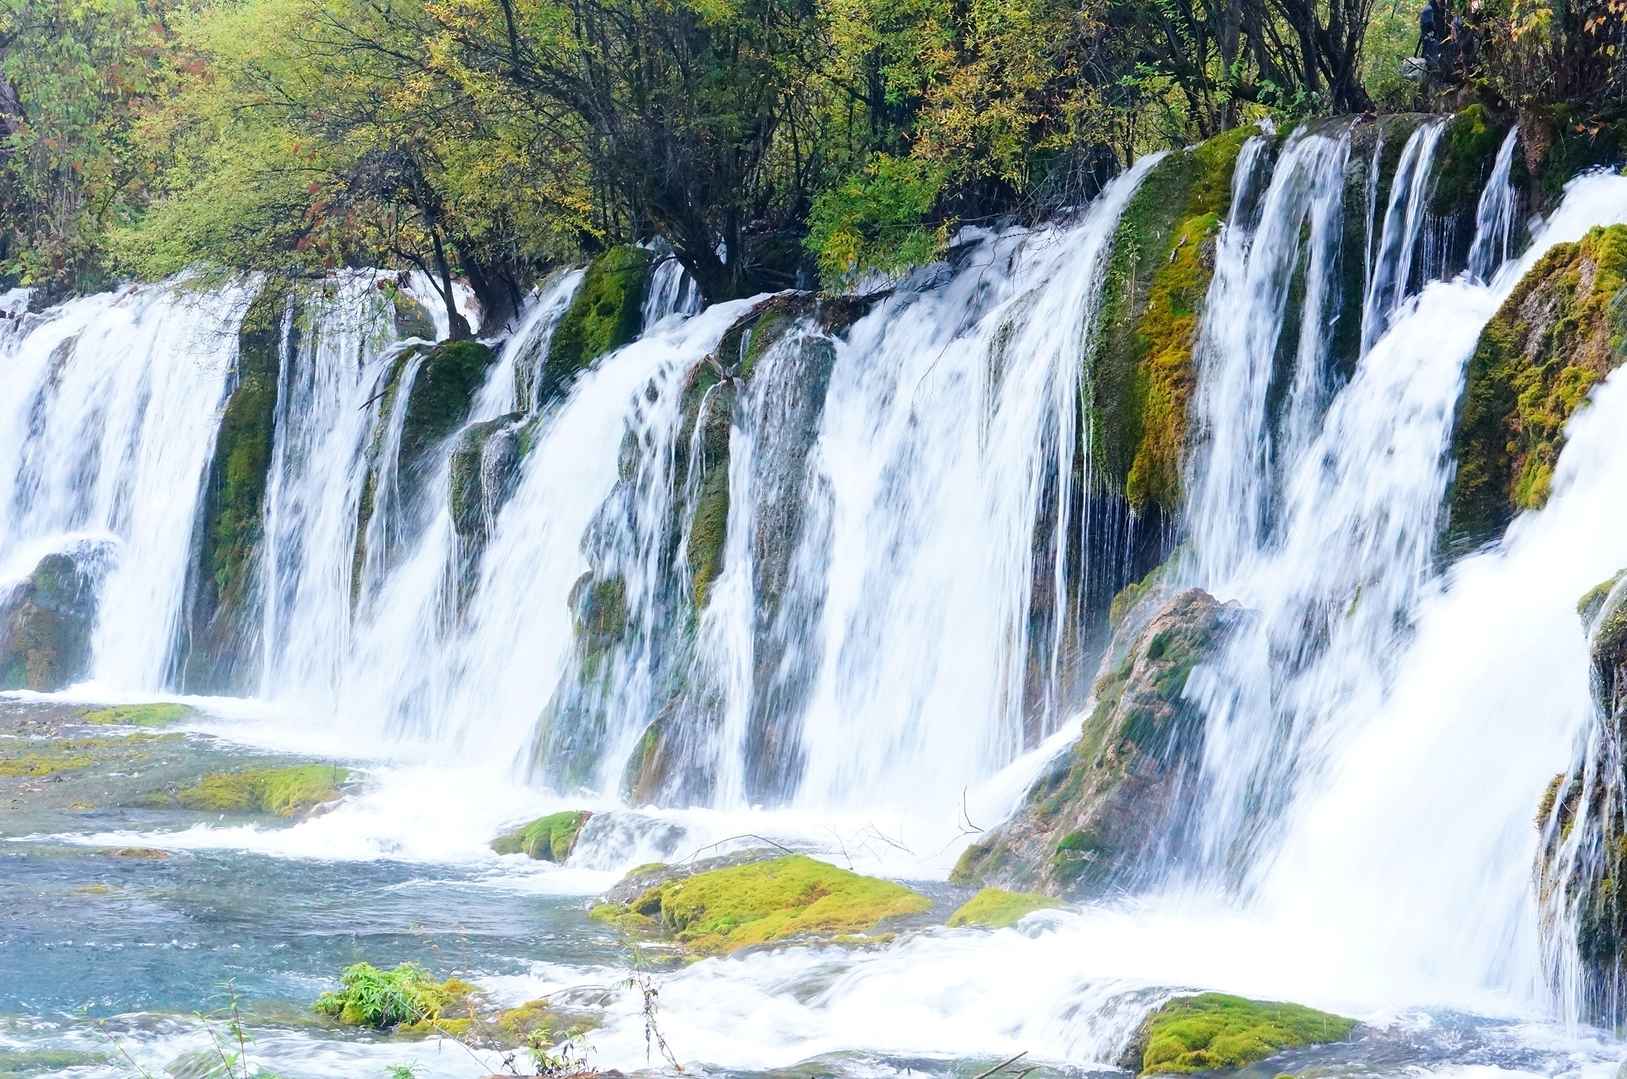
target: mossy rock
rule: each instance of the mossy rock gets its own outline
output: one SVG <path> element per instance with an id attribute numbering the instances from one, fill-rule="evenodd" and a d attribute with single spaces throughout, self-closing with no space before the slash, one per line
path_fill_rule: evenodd
<path id="1" fill-rule="evenodd" d="M 65 688 L 88 672 L 91 660 L 91 643 L 98 607 L 98 592 L 109 550 L 105 544 L 93 544 L 71 552 L 56 552 L 43 557 L 26 579 L 0 598 L 0 690 L 26 689 L 51 693 Z"/>
<path id="2" fill-rule="evenodd" d="M 992 928 L 1004 928 L 1015 924 L 1027 915 L 1040 910 L 1055 909 L 1062 906 L 1055 897 L 1033 893 L 1012 892 L 992 886 L 981 890 L 952 914 L 947 923 L 950 928 L 969 926 Z"/>
<path id="3" fill-rule="evenodd" d="M 1545 213 L 1559 204 L 1565 185 L 1579 174 L 1592 168 L 1619 166 L 1627 161 L 1627 111 L 1618 106 L 1600 110 L 1583 103 L 1558 103 L 1527 108 L 1519 116 L 1525 180 L 1535 209 Z"/>
<path id="4" fill-rule="evenodd" d="M 263 814 L 289 818 L 341 798 L 341 786 L 349 780 L 349 772 L 343 768 L 322 764 L 258 768 L 208 774 L 191 785 L 171 793 L 157 793 L 149 800 L 156 804 L 174 804 L 186 809 L 218 813 Z"/>
<path id="5" fill-rule="evenodd" d="M 493 515 L 505 504 L 515 488 L 521 456 L 517 430 L 524 416 L 515 413 L 469 425 L 459 434 L 449 459 L 449 501 L 454 530 L 467 541 L 484 544 L 489 509 Z"/>
<path id="6" fill-rule="evenodd" d="M 653 258 L 649 251 L 633 246 L 616 246 L 591 262 L 571 303 L 552 334 L 538 392 L 538 404 L 545 404 L 564 390 L 576 376 L 603 355 L 632 341 L 642 329 L 642 308 Z"/>
<path id="7" fill-rule="evenodd" d="M 1627 224 L 1590 230 L 1579 242 L 1557 244 L 1528 272 L 1483 331 L 1469 364 L 1454 426 L 1452 448 L 1457 467 L 1451 490 L 1449 548 L 1460 551 L 1495 539 L 1518 511 L 1542 508 L 1548 496 L 1554 468 L 1564 444 L 1564 426 L 1586 400 L 1590 390 L 1627 357 Z"/>
<path id="8" fill-rule="evenodd" d="M 89 725 L 129 726 L 149 728 L 169 726 L 189 719 L 198 713 L 191 706 L 175 703 L 151 703 L 147 704 L 123 705 L 89 709 L 79 713 L 78 720 Z"/>
<path id="9" fill-rule="evenodd" d="M 1099 309 L 1099 334 L 1091 370 L 1091 453 L 1101 474 L 1138 510 L 1154 506 L 1171 513 L 1179 508 L 1181 462 L 1186 441 L 1189 401 L 1195 382 L 1193 352 L 1214 264 L 1214 239 L 1229 210 L 1234 169 L 1243 145 L 1259 131 L 1243 127 L 1167 157 L 1149 172 L 1127 204 L 1114 233 Z"/>
<path id="10" fill-rule="evenodd" d="M 431 452 L 463 425 L 496 357 L 490 348 L 477 340 L 446 341 L 429 351 L 420 366 L 409 390 L 401 438 L 399 467 L 404 476 L 420 471 Z"/>
<path id="11" fill-rule="evenodd" d="M 1079 742 L 1049 763 L 1030 788 L 1015 816 L 969 845 L 950 874 L 952 884 L 989 885 L 1079 898 L 1102 891 L 1151 852 L 1169 855 L 1168 842 L 1181 834 L 1192 803 L 1189 792 L 1203 747 L 1202 715 L 1183 695 L 1192 670 L 1222 647 L 1242 613 L 1194 588 L 1173 596 L 1152 617 L 1120 628 L 1132 637 L 1129 644 L 1114 643 L 1108 650 L 1094 688 L 1095 704 L 1083 724 Z"/>
<path id="12" fill-rule="evenodd" d="M 254 297 L 240 325 L 233 385 L 225 404 L 202 497 L 202 521 L 197 579 L 191 615 L 194 644 L 188 660 L 188 688 L 219 691 L 233 688 L 231 672 L 237 653 L 239 625 L 253 599 L 255 561 L 262 537 L 263 507 L 273 450 L 276 412 L 285 330 L 298 334 L 298 318 L 290 319 L 293 292 L 286 281 L 273 278 Z"/>
<path id="13" fill-rule="evenodd" d="M 1295 1004 L 1259 1001 L 1218 993 L 1206 993 L 1172 1000 L 1154 1011 L 1143 1023 L 1120 1065 L 1143 1075 L 1179 1074 L 1236 1070 L 1287 1049 L 1344 1041 L 1356 1028 L 1356 1021 Z"/>
<path id="14" fill-rule="evenodd" d="M 0 777 L 36 779 L 46 778 L 66 772 L 88 768 L 93 762 L 93 758 L 86 754 L 58 750 L 49 752 L 0 752 Z"/>
<path id="15" fill-rule="evenodd" d="M 1484 105 L 1476 103 L 1453 115 L 1441 135 L 1433 172 L 1433 187 L 1429 200 L 1429 212 L 1441 217 L 1466 218 L 1471 224 L 1481 194 L 1499 148 L 1510 126 L 1508 122 L 1494 117 Z"/>
<path id="16" fill-rule="evenodd" d="M 612 922 L 645 919 L 649 927 L 693 955 L 728 954 L 744 948 L 809 937 L 825 938 L 869 932 L 888 920 L 930 910 L 931 900 L 898 883 L 856 874 L 803 855 L 788 855 L 746 864 L 710 870 L 653 886 L 626 904 L 595 907 L 595 917 Z"/>
<path id="17" fill-rule="evenodd" d="M 539 818 L 500 836 L 490 844 L 497 854 L 524 854 L 529 858 L 563 864 L 573 850 L 582 828 L 593 814 L 588 811 L 562 811 Z"/>

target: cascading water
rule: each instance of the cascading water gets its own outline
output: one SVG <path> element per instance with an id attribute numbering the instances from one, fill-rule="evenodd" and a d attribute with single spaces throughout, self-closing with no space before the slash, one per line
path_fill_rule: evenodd
<path id="1" fill-rule="evenodd" d="M 75 300 L 42 316 L 21 316 L 11 331 L 7 404 L 0 407 L 0 458 L 13 463 L 0 480 L 0 550 L 49 547 L 52 537 L 91 532 L 113 537 L 112 565 L 102 584 L 90 673 L 96 681 L 119 687 L 155 690 L 164 687 L 174 661 L 193 521 L 236 348 L 235 329 L 252 293 L 247 284 L 196 294 L 180 286 L 157 286 Z"/>
<path id="2" fill-rule="evenodd" d="M 1415 129 L 1404 146 L 1391 185 L 1375 260 L 1367 283 L 1362 322 L 1362 350 L 1365 355 L 1387 328 L 1393 312 L 1406 297 L 1416 292 L 1422 281 L 1430 280 L 1431 267 L 1419 265 L 1420 249 L 1427 243 L 1428 201 L 1432 193 L 1436 155 L 1448 121 L 1434 118 Z"/>
<path id="3" fill-rule="evenodd" d="M 1518 193 L 1512 182 L 1512 168 L 1520 130 L 1517 125 L 1510 129 L 1499 148 L 1491 174 L 1477 205 L 1475 220 L 1475 233 L 1468 257 L 1468 271 L 1483 280 L 1489 280 L 1500 265 L 1508 260 L 1515 239 Z"/>
<path id="4" fill-rule="evenodd" d="M 1530 998 L 1539 988 L 1529 871 L 1535 841 L 1530 812 L 1547 777 L 1562 766 L 1576 726 L 1582 634 L 1572 609 L 1576 595 L 1624 557 L 1618 545 L 1578 542 L 1591 479 L 1512 532 L 1502 550 L 1454 567 L 1442 583 L 1431 583 L 1441 501 L 1453 466 L 1445 451 L 1464 363 L 1498 305 L 1550 245 L 1579 237 L 1590 225 L 1627 218 L 1627 180 L 1596 178 L 1578 182 L 1523 256 L 1482 286 L 1471 279 L 1432 285 L 1399 312 L 1329 411 L 1320 440 L 1307 451 L 1289 488 L 1281 542 L 1264 549 L 1236 594 L 1257 613 L 1196 689 L 1210 717 L 1205 776 L 1213 785 L 1203 813 L 1212 858 L 1244 873 L 1250 892 L 1271 915 L 1302 921 L 1308 910 L 1340 927 L 1338 963 L 1450 992 L 1490 984 Z M 1532 640 L 1554 641 L 1553 663 L 1532 679 L 1529 652 Z M 1543 628 L 1489 614 L 1487 609 L 1545 611 Z M 1565 453 L 1599 476 L 1598 451 L 1585 442 Z M 1478 896 L 1468 917 L 1456 891 L 1467 886 Z M 1559 554 L 1559 545 L 1573 542 L 1578 556 Z M 1546 537 L 1526 554 L 1527 535 Z"/>

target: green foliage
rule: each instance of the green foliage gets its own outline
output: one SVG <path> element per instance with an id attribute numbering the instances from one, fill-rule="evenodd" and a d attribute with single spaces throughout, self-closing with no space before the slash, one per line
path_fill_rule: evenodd
<path id="1" fill-rule="evenodd" d="M 208 812 L 262 814 L 289 817 L 334 800 L 340 796 L 340 788 L 349 778 L 348 770 L 334 766 L 311 764 L 306 765 L 260 768 L 210 774 L 174 794 L 174 802 L 184 808 Z"/>
<path id="2" fill-rule="evenodd" d="M 561 811 L 537 819 L 494 840 L 491 848 L 498 854 L 522 853 L 531 858 L 564 864 L 573 849 L 581 829 L 592 815 L 590 811 Z"/>
<path id="3" fill-rule="evenodd" d="M 979 926 L 990 928 L 1003 928 L 1013 925 L 1027 915 L 1036 911 L 1062 906 L 1054 897 L 1031 893 L 1012 892 L 986 886 L 952 914 L 947 923 L 950 927 Z"/>
<path id="4" fill-rule="evenodd" d="M 932 259 L 947 241 L 948 223 L 926 224 L 946 184 L 947 172 L 942 165 L 879 153 L 870 160 L 862 172 L 816 196 L 809 217 L 809 231 L 805 243 L 816 258 L 826 281 L 832 285 L 868 272 L 895 273 Z"/>
<path id="5" fill-rule="evenodd" d="M 434 1024 L 457 1021 L 446 1015 L 452 1008 L 467 1003 L 474 987 L 456 978 L 436 982 L 422 966 L 405 962 L 390 970 L 381 970 L 363 961 L 346 968 L 341 977 L 341 987 L 338 991 L 325 993 L 312 1005 L 315 1011 L 347 1025 L 386 1030 L 418 1023 Z"/>
<path id="6" fill-rule="evenodd" d="M 1262 1002 L 1218 993 L 1207 993 L 1173 1000 L 1160 1008 L 1147 1019 L 1140 1036 L 1144 1044 L 1140 1064 L 1142 1075 L 1200 1072 L 1240 1068 L 1287 1048 L 1338 1041 L 1348 1038 L 1355 1026 L 1355 1021 L 1294 1004 Z"/>
<path id="7" fill-rule="evenodd" d="M 609 905 L 593 910 L 596 918 L 632 928 L 645 925 L 658 930 L 696 955 L 721 954 L 810 934 L 828 937 L 869 931 L 888 919 L 930 910 L 931 900 L 899 884 L 852 873 L 802 855 L 789 856 L 711 870 L 655 886 L 621 908 Z"/>

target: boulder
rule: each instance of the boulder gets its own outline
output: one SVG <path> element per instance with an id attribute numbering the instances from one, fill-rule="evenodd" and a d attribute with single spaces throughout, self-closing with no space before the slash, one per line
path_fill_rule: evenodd
<path id="1" fill-rule="evenodd" d="M 589 264 L 580 286 L 553 333 L 537 390 L 536 405 L 540 409 L 564 391 L 578 374 L 603 355 L 632 341 L 641 330 L 643 304 L 653 257 L 650 251 L 634 246 L 617 246 L 607 251 Z"/>
<path id="2" fill-rule="evenodd" d="M 46 555 L 26 577 L 10 586 L 0 585 L 0 690 L 25 689 L 46 692 L 61 690 L 85 675 L 90 667 L 92 638 L 98 609 L 98 589 L 112 555 L 109 543 L 80 543 L 69 550 Z"/>
<path id="3" fill-rule="evenodd" d="M 1015 816 L 969 846 L 950 878 L 961 884 L 991 884 L 1069 897 L 1099 892 L 1115 879 L 1139 867 L 1141 856 L 1155 856 L 1178 836 L 1185 806 L 1180 800 L 1183 782 L 1192 778 L 1202 757 L 1202 715 L 1183 695 L 1190 672 L 1221 646 L 1242 612 L 1233 604 L 1222 605 L 1199 589 L 1176 594 L 1149 619 L 1134 628 L 1128 647 L 1110 649 L 1095 685 L 1095 705 L 1085 721 L 1079 742 L 1051 763 L 1029 791 Z"/>
<path id="4" fill-rule="evenodd" d="M 1142 1024 L 1119 1061 L 1120 1067 L 1144 1076 L 1201 1072 L 1234 1071 L 1288 1049 L 1342 1041 L 1350 1037 L 1358 1024 L 1353 1020 L 1295 1004 L 1253 1000 L 1219 993 L 1176 997 L 1154 1010 Z"/>
<path id="5" fill-rule="evenodd" d="M 590 811 L 563 811 L 544 816 L 503 834 L 492 842 L 491 847 L 498 854 L 523 854 L 532 859 L 564 864 L 570 856 L 583 827 L 593 815 Z"/>

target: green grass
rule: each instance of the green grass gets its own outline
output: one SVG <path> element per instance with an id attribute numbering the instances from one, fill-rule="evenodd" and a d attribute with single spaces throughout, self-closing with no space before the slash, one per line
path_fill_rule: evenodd
<path id="1" fill-rule="evenodd" d="M 150 704 L 124 705 L 87 710 L 79 715 L 80 722 L 92 725 L 112 725 L 146 727 L 161 727 L 180 722 L 195 714 L 193 709 L 188 706 L 174 703 L 154 703 Z"/>
<path id="2" fill-rule="evenodd" d="M 985 887 L 954 912 L 948 920 L 949 927 L 976 926 L 991 928 L 1003 928 L 1013 925 L 1027 915 L 1039 910 L 1057 908 L 1063 905 L 1054 897 L 1033 893 L 1012 892 L 993 887 Z"/>
<path id="3" fill-rule="evenodd" d="M 219 813 L 260 813 L 288 817 L 340 797 L 340 786 L 350 778 L 346 769 L 328 765 L 309 764 L 293 766 L 260 768 L 210 774 L 176 794 L 175 801 L 184 808 Z"/>
<path id="4" fill-rule="evenodd" d="M 1144 1043 L 1141 1064 L 1142 1075 L 1198 1072 L 1235 1069 L 1256 1062 L 1286 1048 L 1345 1040 L 1354 1029 L 1356 1021 L 1294 1004 L 1257 1001 L 1219 993 L 1207 993 L 1170 1001 L 1154 1012 L 1142 1028 Z"/>
<path id="5" fill-rule="evenodd" d="M 465 1021 L 444 1014 L 457 1005 L 465 1003 L 473 992 L 473 986 L 457 978 L 435 981 L 424 968 L 412 963 L 403 963 L 390 970 L 383 970 L 364 962 L 351 965 L 341 974 L 341 989 L 324 994 L 313 1004 L 314 1010 L 343 1024 L 385 1030 L 416 1024 L 457 1024 Z"/>

